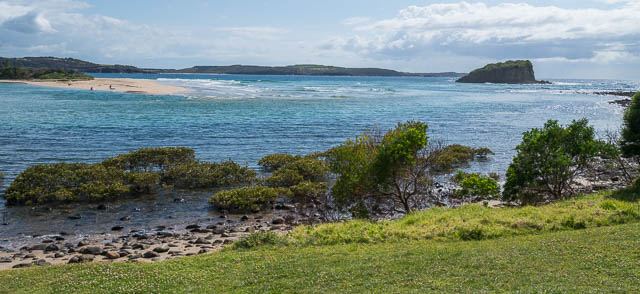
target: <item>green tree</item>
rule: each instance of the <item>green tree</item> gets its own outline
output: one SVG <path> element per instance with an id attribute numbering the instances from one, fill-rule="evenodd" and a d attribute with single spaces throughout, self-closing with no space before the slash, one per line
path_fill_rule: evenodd
<path id="1" fill-rule="evenodd" d="M 606 143 L 595 139 L 593 127 L 588 126 L 588 120 L 584 119 L 573 122 L 564 128 L 554 120 L 549 120 L 542 129 L 535 128 L 523 133 L 523 141 L 516 147 L 517 153 L 507 171 L 507 177 L 503 193 L 503 198 L 508 201 L 519 200 L 525 203 L 535 203 L 543 199 L 546 194 L 554 199 L 562 199 L 573 193 L 571 185 L 576 176 L 587 169 L 590 165 L 601 153 L 605 149 Z"/>
<path id="2" fill-rule="evenodd" d="M 621 145 L 621 149 L 624 156 L 631 157 L 640 155 L 640 92 L 637 92 L 632 98 L 631 104 L 627 109 L 624 116 Z"/>

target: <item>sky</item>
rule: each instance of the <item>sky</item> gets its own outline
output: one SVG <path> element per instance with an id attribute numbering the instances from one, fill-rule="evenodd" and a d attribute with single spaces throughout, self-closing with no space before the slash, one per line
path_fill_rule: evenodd
<path id="1" fill-rule="evenodd" d="M 142 67 L 167 68 L 183 68 L 195 65 L 222 65 L 241 64 L 264 65 L 318 64 L 353 67 L 379 67 L 411 72 L 468 72 L 489 63 L 514 59 L 532 59 L 537 78 L 571 78 L 640 80 L 640 0 L 576 0 L 508 1 L 486 0 L 481 1 L 439 0 L 426 1 L 384 0 L 256 0 L 252 1 L 224 0 L 212 1 L 198 0 L 168 1 L 126 0 L 93 1 L 71 0 L 0 0 L 0 56 L 9 57 L 40 56 L 72 57 L 103 64 L 124 64 Z"/>

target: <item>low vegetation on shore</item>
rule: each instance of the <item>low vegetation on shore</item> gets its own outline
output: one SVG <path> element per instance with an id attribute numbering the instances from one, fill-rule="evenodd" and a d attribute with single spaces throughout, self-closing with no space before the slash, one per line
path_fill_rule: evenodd
<path id="1" fill-rule="evenodd" d="M 93 77 L 76 71 L 70 70 L 46 68 L 42 69 L 35 69 L 20 67 L 10 66 L 6 63 L 0 66 L 0 80 L 66 80 L 70 81 L 75 80 L 93 80 Z"/>

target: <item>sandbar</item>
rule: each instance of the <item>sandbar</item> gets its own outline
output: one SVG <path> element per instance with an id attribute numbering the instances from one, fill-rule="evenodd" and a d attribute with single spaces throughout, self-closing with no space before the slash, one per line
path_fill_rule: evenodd
<path id="1" fill-rule="evenodd" d="M 92 87 L 96 91 L 110 91 L 128 93 L 133 93 L 159 95 L 174 95 L 188 90 L 185 88 L 160 84 L 156 80 L 144 79 L 116 78 L 96 78 L 93 80 L 79 80 L 75 81 L 51 80 L 0 80 L 0 82 L 11 83 L 19 83 L 40 86 L 75 89 L 82 89 L 90 91 Z"/>

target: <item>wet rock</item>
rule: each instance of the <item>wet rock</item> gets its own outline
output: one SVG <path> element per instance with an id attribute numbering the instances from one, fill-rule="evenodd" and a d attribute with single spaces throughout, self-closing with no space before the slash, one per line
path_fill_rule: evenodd
<path id="1" fill-rule="evenodd" d="M 130 216 L 124 216 L 119 219 L 122 221 L 129 221 L 130 220 Z"/>
<path id="2" fill-rule="evenodd" d="M 96 209 L 99 210 L 107 210 L 108 208 L 105 204 L 101 204 L 97 206 Z"/>
<path id="3" fill-rule="evenodd" d="M 170 232 L 166 232 L 162 231 L 161 232 L 157 232 L 156 234 L 157 236 L 162 238 L 173 237 L 174 235 L 174 234 Z"/>
<path id="4" fill-rule="evenodd" d="M 271 220 L 273 221 L 271 223 L 276 225 L 279 224 L 283 224 L 285 222 L 284 218 L 278 217 Z"/>
<path id="5" fill-rule="evenodd" d="M 11 263 L 12 261 L 13 260 L 9 257 L 0 257 L 0 263 Z"/>
<path id="6" fill-rule="evenodd" d="M 154 252 L 159 253 L 163 253 L 168 252 L 170 248 L 168 246 L 166 247 L 157 247 L 153 249 Z"/>
<path id="7" fill-rule="evenodd" d="M 70 219 L 73 220 L 78 220 L 82 218 L 82 216 L 78 214 L 73 215 L 67 217 Z"/>
<path id="8" fill-rule="evenodd" d="M 60 249 L 57 245 L 53 244 L 49 244 L 45 249 L 44 251 L 49 252 L 55 252 L 60 250 Z"/>
<path id="9" fill-rule="evenodd" d="M 249 219 L 249 217 L 247 215 L 243 215 L 240 219 L 241 221 L 245 221 Z"/>
<path id="10" fill-rule="evenodd" d="M 111 228 L 112 231 L 119 231 L 123 229 L 124 229 L 124 227 L 120 225 L 117 225 Z"/>
<path id="11" fill-rule="evenodd" d="M 64 241 L 65 239 L 65 238 L 58 236 L 56 236 L 54 237 L 55 241 Z"/>
<path id="12" fill-rule="evenodd" d="M 17 264 L 13 266 L 11 267 L 13 268 L 21 268 L 30 267 L 33 265 L 30 263 L 19 263 L 21 264 Z"/>
<path id="13" fill-rule="evenodd" d="M 47 239 L 48 240 L 43 240 L 42 243 L 52 243 L 55 241 L 51 240 Z"/>
<path id="14" fill-rule="evenodd" d="M 43 251 L 47 248 L 48 244 L 37 244 L 33 246 L 29 249 L 32 250 L 38 250 Z"/>
<path id="15" fill-rule="evenodd" d="M 43 266 L 50 265 L 52 264 L 48 262 L 44 259 L 40 259 L 33 263 L 38 266 Z"/>
<path id="16" fill-rule="evenodd" d="M 172 201 L 175 203 L 181 203 L 185 202 L 185 199 L 183 198 L 176 198 Z"/>
<path id="17" fill-rule="evenodd" d="M 157 253 L 153 251 L 148 251 L 143 254 L 144 259 L 145 258 L 149 258 L 148 259 L 157 257 L 159 256 L 158 253 Z"/>
<path id="18" fill-rule="evenodd" d="M 200 228 L 200 225 L 196 224 L 190 224 L 192 225 L 187 225 L 185 229 L 188 230 L 196 229 Z"/>
<path id="19" fill-rule="evenodd" d="M 85 254 L 96 255 L 100 255 L 103 253 L 103 249 L 100 247 L 94 246 L 90 246 L 92 247 L 86 247 L 80 250 L 80 253 Z"/>
<path id="20" fill-rule="evenodd" d="M 117 252 L 112 251 L 108 251 L 103 255 L 108 259 L 116 259 L 121 257 L 119 253 Z"/>

